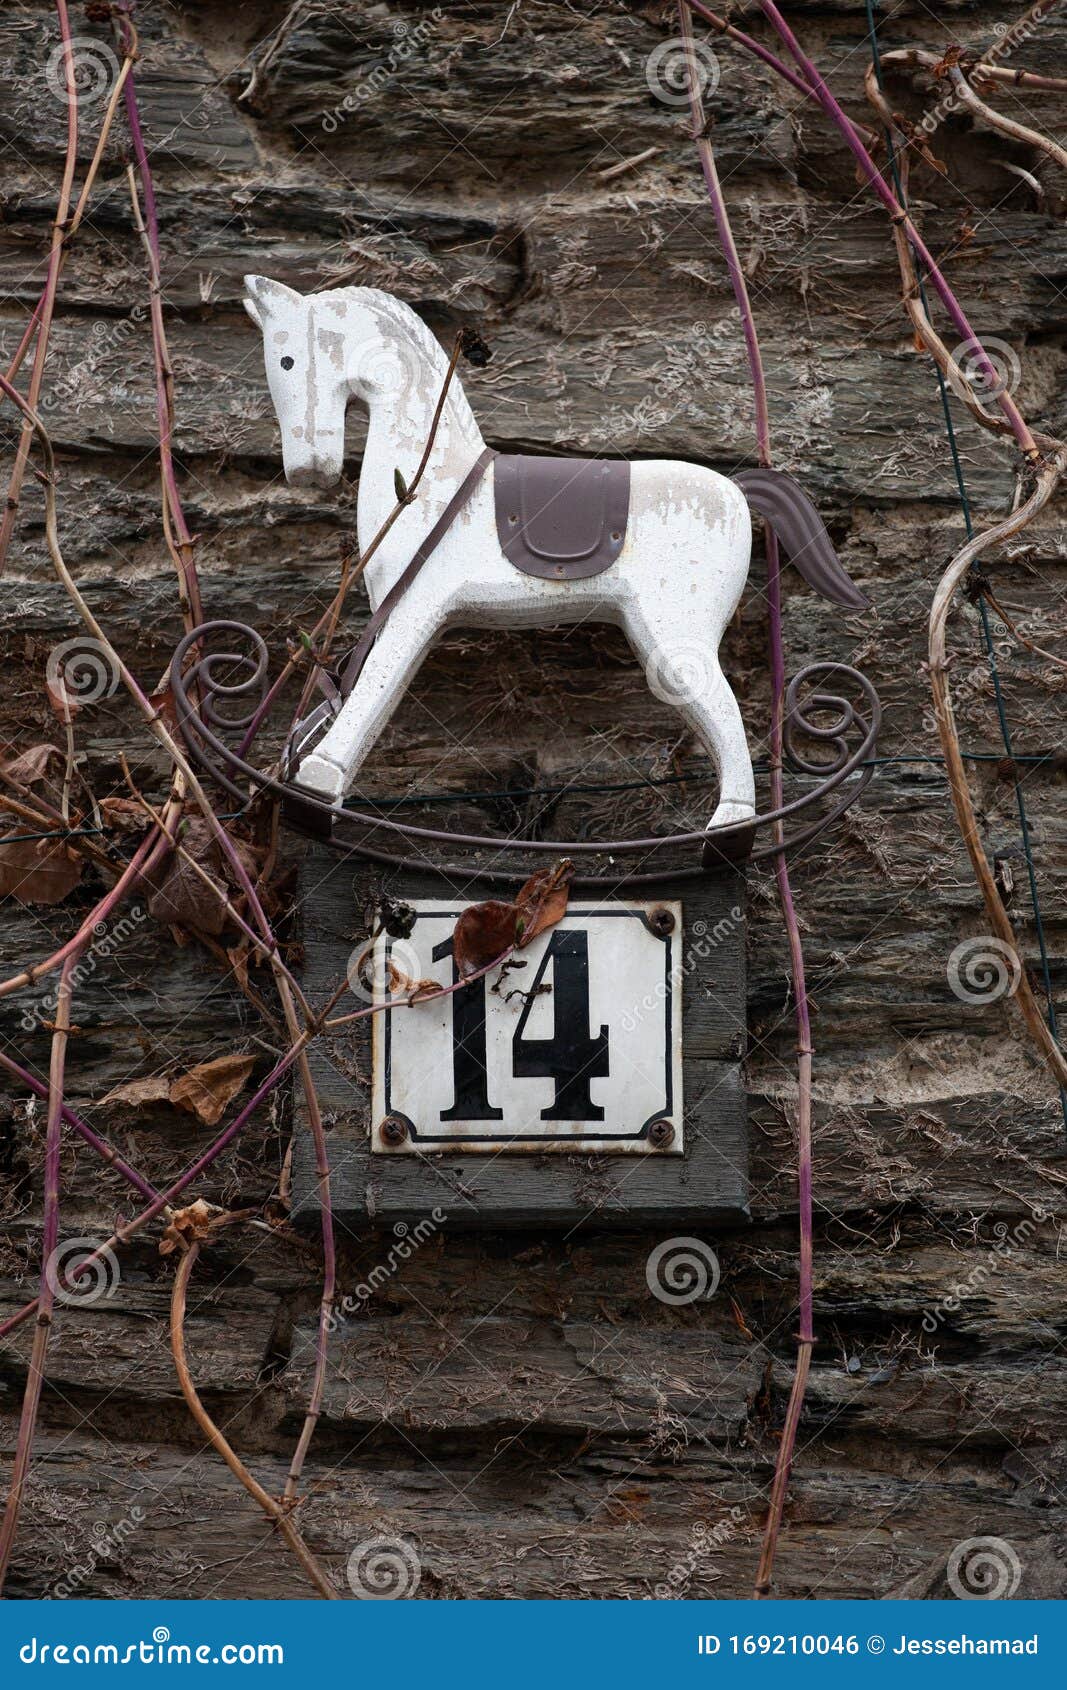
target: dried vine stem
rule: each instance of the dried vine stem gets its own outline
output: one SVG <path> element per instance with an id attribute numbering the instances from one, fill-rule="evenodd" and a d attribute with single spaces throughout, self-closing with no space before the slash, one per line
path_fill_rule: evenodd
<path id="1" fill-rule="evenodd" d="M 120 760 L 127 783 L 135 799 L 169 841 L 173 850 L 218 900 L 220 910 L 248 940 L 262 959 L 268 962 L 296 997 L 308 1023 L 313 1019 L 310 1006 L 298 982 L 280 957 L 277 939 L 272 936 L 270 942 L 263 939 L 233 905 L 225 890 L 181 842 L 178 832 L 179 818 L 169 821 L 140 792 L 132 780 L 126 759 L 123 755 Z"/>
<path id="2" fill-rule="evenodd" d="M 293 1455 L 284 1490 L 284 1500 L 288 1506 L 294 1505 L 305 1460 L 320 1416 L 325 1387 L 330 1326 L 336 1289 L 336 1250 L 333 1221 L 330 1162 L 321 1108 L 307 1054 L 303 1051 L 298 1062 L 298 1073 L 304 1095 L 315 1155 L 317 1188 L 320 1210 L 323 1251 L 323 1281 L 316 1335 L 314 1371 L 304 1422 Z M 295 1038 L 299 1031 L 291 995 L 286 980 L 278 979 L 278 988 L 290 1037 Z"/>
<path id="3" fill-rule="evenodd" d="M 808 82 L 764 45 L 717 14 L 700 0 L 684 0 L 691 13 L 695 13 L 722 35 L 732 40 L 761 61 L 806 98 L 816 100 L 817 96 Z M 857 126 L 870 144 L 875 138 L 872 133 L 861 126 Z"/>
<path id="4" fill-rule="evenodd" d="M 0 984 L 0 999 L 33 984 L 62 965 L 67 958 L 77 953 L 92 936 L 93 928 L 106 918 L 130 893 L 142 875 L 151 866 L 153 852 L 158 843 L 149 837 L 143 841 L 112 887 L 98 902 L 81 923 L 76 933 L 49 957 L 39 963 L 29 966 Z"/>
<path id="5" fill-rule="evenodd" d="M 957 734 L 948 680 L 949 662 L 946 639 L 947 620 L 955 595 L 976 560 L 993 546 L 1021 530 L 1044 508 L 1067 470 L 1067 446 L 1040 467 L 1032 494 L 1013 512 L 969 540 L 956 554 L 939 582 L 930 610 L 928 654 L 931 686 L 951 796 L 962 835 L 994 934 L 1018 961 L 1018 983 L 1014 995 L 1025 1024 L 1050 1073 L 1061 1087 L 1067 1086 L 1067 1058 L 1055 1040 L 1037 1004 L 1024 966 L 1018 956 L 1015 933 L 995 881 L 993 871 L 984 851 Z"/>
<path id="6" fill-rule="evenodd" d="M 130 73 L 137 54 L 137 36 L 131 22 L 130 36 L 116 80 L 110 94 L 93 155 L 64 237 L 58 267 L 57 282 L 66 264 L 71 242 L 84 216 L 100 166 L 126 79 Z M 37 303 L 6 373 L 9 382 L 14 380 L 37 333 L 48 296 L 48 282 Z M 0 550 L 0 571 L 3 566 L 3 554 Z"/>
<path id="7" fill-rule="evenodd" d="M 801 46 L 773 0 L 758 0 L 760 8 L 784 41 L 827 114 L 840 131 L 872 188 L 890 213 L 891 220 L 925 268 L 953 323 L 970 347 L 1020 450 L 1039 474 L 1038 494 L 1044 485 L 1049 468 L 1035 436 L 997 376 L 994 366 L 905 208 L 900 203 L 863 146 L 856 131 L 818 71 Z M 949 700 L 949 710 L 937 709 L 939 729 L 944 744 L 952 743 L 951 759 L 946 749 L 948 766 L 958 772 L 949 784 L 966 845 L 991 922 L 1014 952 L 1014 937 L 992 880 L 991 870 L 979 843 Z M 1063 1055 L 1037 1009 L 1025 974 L 1017 992 L 1022 1015 L 1033 1033 L 1044 1062 L 1062 1086 Z M 977 540 L 977 555 L 1000 536 L 1002 525 L 995 525 Z M 949 696 L 943 672 L 938 675 L 934 706 Z M 949 366 L 955 367 L 948 351 L 930 329 L 932 350 L 935 342 Z M 949 567 L 945 580 L 954 575 L 958 558 L 970 552 L 970 541 Z M 937 600 L 931 612 L 931 650 L 936 642 L 934 622 Z M 1051 490 L 1032 508 L 1036 512 L 1050 495 Z M 1029 510 L 1034 501 L 1028 500 L 1022 509 Z M 1005 531 L 1016 532 L 1020 522 Z M 1059 462 L 1059 444 L 1053 463 Z"/>
<path id="8" fill-rule="evenodd" d="M 929 622 L 930 677 L 936 720 L 945 756 L 945 771 L 960 830 L 993 931 L 1019 961 L 1019 980 L 1014 995 L 1024 1022 L 1046 1067 L 1062 1088 L 1067 1070 L 1064 1055 L 1036 1002 L 1030 982 L 1017 952 L 1015 936 L 980 839 L 949 689 L 945 631 L 951 601 L 976 559 L 1001 539 L 1024 528 L 1047 503 L 1062 475 L 1067 451 L 1062 443 L 1041 434 L 1036 436 L 1046 453 L 1033 495 L 1006 518 L 969 540 L 948 566 L 932 603 Z M 902 229 L 893 229 L 906 309 L 923 344 L 978 422 L 994 433 L 1003 433 L 1006 424 L 986 412 L 970 392 L 968 382 L 931 324 L 923 303 L 914 253 Z M 889 109 L 872 79 L 873 64 L 867 75 L 868 92 L 881 116 Z M 903 152 L 898 163 L 902 192 L 907 194 L 908 158 Z M 890 112 L 886 129 L 895 137 L 899 132 Z"/>
<path id="9" fill-rule="evenodd" d="M 929 70 L 950 81 L 961 103 L 999 132 L 1042 151 L 1063 169 L 1067 171 L 1067 150 L 1050 137 L 1001 113 L 981 99 L 961 64 L 946 64 L 937 54 L 917 47 L 909 47 L 882 53 L 881 60 L 883 67 L 920 68 Z M 970 77 L 988 75 L 988 68 L 977 65 L 971 69 Z"/>
<path id="10" fill-rule="evenodd" d="M 73 58 L 73 46 L 66 0 L 55 0 L 63 52 L 64 78 L 67 105 L 67 142 L 63 172 L 52 233 L 45 288 L 37 311 L 37 339 L 28 390 L 28 405 L 34 411 L 39 403 L 70 208 L 77 152 L 78 128 L 78 95 Z M 29 456 L 32 429 L 25 419 L 20 433 L 0 529 L 0 571 L 4 565 L 17 519 L 22 485 Z"/>
<path id="11" fill-rule="evenodd" d="M 754 1592 L 757 1600 L 768 1595 L 772 1586 L 775 1559 L 814 1342 L 813 1317 L 813 1213 L 812 1084 L 813 1050 L 803 948 L 785 853 L 775 857 L 775 874 L 789 946 L 797 1031 L 797 1126 L 799 1259 L 798 1284 L 799 1331 L 797 1360 L 786 1418 L 780 1441 Z M 770 466 L 772 459 L 769 412 L 765 374 L 754 315 L 719 179 L 699 86 L 690 69 L 687 78 L 693 138 L 697 148 L 744 334 L 755 407 L 757 448 L 761 464 Z M 785 680 L 782 621 L 780 560 L 776 536 L 766 527 L 768 626 L 771 662 L 771 713 L 770 754 L 772 809 L 783 805 L 783 723 Z M 677 0 L 681 36 L 689 48 L 686 64 L 693 65 L 693 35 L 688 0 Z M 781 820 L 774 825 L 776 843 L 785 837 Z"/>
<path id="12" fill-rule="evenodd" d="M 289 1508 L 265 1491 L 241 1460 L 204 1407 L 195 1388 L 187 1361 L 184 1331 L 188 1284 L 201 1248 L 200 1239 L 194 1239 L 182 1257 L 175 1276 L 171 1304 L 170 1329 L 171 1346 L 180 1387 L 189 1409 L 210 1443 L 245 1488 L 279 1530 L 320 1595 L 327 1599 L 340 1600 L 340 1594 L 309 1548 L 293 1519 Z M 231 1214 L 218 1225 L 232 1224 L 245 1217 Z"/>
<path id="13" fill-rule="evenodd" d="M 53 453 L 50 438 L 39 417 L 4 377 L 0 375 L 0 388 L 30 417 L 41 446 L 46 468 L 39 475 L 45 494 L 45 529 L 47 545 L 59 578 L 86 626 L 128 691 L 153 737 L 166 752 L 181 775 L 202 813 L 212 835 L 230 864 L 268 947 L 276 948 L 277 942 L 246 869 L 188 761 L 164 722 L 161 711 L 152 704 L 99 623 L 74 580 L 64 559 L 58 538 Z"/>
<path id="14" fill-rule="evenodd" d="M 281 1057 L 247 1103 L 230 1124 L 171 1185 L 134 1218 L 116 1228 L 110 1237 L 84 1258 L 67 1276 L 73 1283 L 92 1267 L 126 1244 L 164 1211 L 218 1159 L 239 1134 L 247 1122 L 292 1066 L 311 1037 L 310 1032 L 304 1032 L 296 1046 Z M 0 1325 L 0 1338 L 4 1337 L 37 1311 L 39 1301 L 35 1299 L 16 1312 Z"/>
<path id="15" fill-rule="evenodd" d="M 341 1016 L 332 1016 L 330 1012 L 348 988 L 347 981 L 335 990 L 311 1027 L 304 1030 L 289 1050 L 280 1058 L 233 1121 L 166 1191 L 157 1195 L 145 1210 L 121 1226 L 103 1243 L 81 1261 L 68 1277 L 73 1282 L 107 1255 L 128 1242 L 167 1208 L 216 1161 L 236 1138 L 251 1117 L 294 1065 L 315 1036 L 322 1032 L 331 1032 L 378 1013 L 403 1007 L 415 1007 L 429 995 L 412 992 L 402 999 L 389 999 Z M 450 986 L 440 988 L 433 997 L 447 997 L 485 976 L 508 960 L 514 952 L 512 947 L 481 969 Z M 0 1339 L 10 1333 L 36 1312 L 38 1304 L 35 1298 L 0 1324 Z"/>
<path id="16" fill-rule="evenodd" d="M 12 1477 L 0 1530 L 0 1592 L 4 1584 L 14 1544 L 32 1453 L 34 1435 L 44 1380 L 44 1371 L 55 1302 L 56 1280 L 54 1260 L 59 1230 L 59 1192 L 65 1062 L 70 1023 L 72 974 L 77 958 L 71 957 L 64 965 L 60 981 L 50 1061 L 43 1200 L 42 1259 L 37 1318 L 32 1342 L 12 1470 Z"/>
<path id="17" fill-rule="evenodd" d="M 857 129 L 842 109 L 814 64 L 804 52 L 792 30 L 773 0 L 758 0 L 760 8 L 787 46 L 823 109 L 840 132 L 871 187 L 888 211 L 893 222 L 902 227 L 963 341 L 973 346 L 975 359 L 1008 422 L 1020 450 L 1028 460 L 1035 463 L 1041 454 L 1031 431 L 1008 392 L 999 382 L 996 370 L 955 295 L 907 211 L 899 202 L 861 141 Z"/>

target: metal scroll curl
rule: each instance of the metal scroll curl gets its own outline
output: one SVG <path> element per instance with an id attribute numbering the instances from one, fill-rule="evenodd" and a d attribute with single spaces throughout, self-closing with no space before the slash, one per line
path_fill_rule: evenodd
<path id="1" fill-rule="evenodd" d="M 623 839 L 530 840 L 466 834 L 424 827 L 328 802 L 293 782 L 255 766 L 245 756 L 278 686 L 267 688 L 267 647 L 256 630 L 235 621 L 213 621 L 188 633 L 174 652 L 170 675 L 179 724 L 192 759 L 229 795 L 244 804 L 260 790 L 279 796 L 293 825 L 342 849 L 393 867 L 471 877 L 511 886 L 527 876 L 477 863 L 430 863 L 425 847 L 444 845 L 478 851 L 608 858 L 638 854 L 646 857 L 671 848 L 701 846 L 700 864 L 627 874 L 614 867 L 607 873 L 576 876 L 576 885 L 614 887 L 697 877 L 728 864 L 762 860 L 804 846 L 837 820 L 858 798 L 874 776 L 873 756 L 882 712 L 874 687 L 862 673 L 844 662 L 809 664 L 789 682 L 784 699 L 783 748 L 788 767 L 819 782 L 798 798 L 746 821 L 718 829 Z M 418 847 L 417 858 L 385 848 L 395 836 Z M 812 816 L 825 798 L 849 782 L 831 809 Z M 785 837 L 776 825 L 803 818 L 807 824 Z M 776 837 L 753 850 L 754 834 L 773 827 Z M 208 647 L 225 634 L 228 649 L 212 653 Z M 822 747 L 819 757 L 804 753 L 804 741 Z M 242 735 L 236 750 L 224 736 Z"/>
<path id="2" fill-rule="evenodd" d="M 184 637 L 173 654 L 170 670 L 171 690 L 175 701 L 178 723 L 192 759 L 228 794 L 244 804 L 249 796 L 247 788 L 237 785 L 231 773 L 244 772 L 241 760 L 220 735 L 242 733 L 243 750 L 266 705 L 270 656 L 265 642 L 254 628 L 236 621 L 216 620 L 198 626 Z M 251 650 L 210 651 L 210 642 L 223 634 Z M 232 710 L 235 700 L 245 704 L 244 712 Z M 232 707 L 226 713 L 219 707 L 226 702 Z M 195 652 L 194 661 L 186 668 L 187 658 Z"/>

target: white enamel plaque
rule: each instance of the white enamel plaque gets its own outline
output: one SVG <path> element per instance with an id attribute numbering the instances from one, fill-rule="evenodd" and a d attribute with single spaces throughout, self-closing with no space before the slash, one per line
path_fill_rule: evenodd
<path id="1" fill-rule="evenodd" d="M 395 1156 L 436 1150 L 679 1153 L 683 1150 L 681 1031 L 681 904 L 575 901 L 559 924 L 516 954 L 525 967 L 491 974 L 449 995 L 374 1015 L 372 1149 Z M 452 936 L 463 905 L 441 900 L 415 900 L 415 924 L 408 938 L 378 937 L 374 961 L 374 981 L 389 980 L 389 963 L 408 977 L 453 985 Z"/>

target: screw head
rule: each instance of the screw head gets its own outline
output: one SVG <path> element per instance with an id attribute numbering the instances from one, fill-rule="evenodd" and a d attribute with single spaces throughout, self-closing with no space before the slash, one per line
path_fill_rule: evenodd
<path id="1" fill-rule="evenodd" d="M 383 1119 L 380 1128 L 380 1135 L 382 1140 L 386 1145 L 395 1147 L 403 1144 L 408 1135 L 408 1127 L 404 1120 L 396 1116 L 388 1116 Z"/>
<path id="2" fill-rule="evenodd" d="M 669 1120 L 660 1119 L 653 1122 L 649 1130 L 649 1142 L 655 1149 L 666 1149 L 674 1141 L 675 1131 L 673 1124 Z"/>
<path id="3" fill-rule="evenodd" d="M 649 921 L 654 931 L 659 935 L 664 936 L 672 932 L 675 926 L 675 917 L 672 911 L 664 906 L 658 906 L 650 912 Z"/>

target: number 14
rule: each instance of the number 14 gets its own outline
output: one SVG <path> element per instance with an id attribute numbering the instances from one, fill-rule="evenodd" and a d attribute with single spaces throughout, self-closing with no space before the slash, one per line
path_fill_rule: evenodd
<path id="1" fill-rule="evenodd" d="M 514 1078 L 551 1078 L 556 1092 L 552 1103 L 540 1111 L 540 1119 L 579 1122 L 604 1120 L 605 1110 L 591 1101 L 590 1080 L 609 1075 L 609 1042 L 606 1024 L 594 1035 L 590 1027 L 588 932 L 580 929 L 562 931 L 556 928 L 531 983 L 521 1015 L 513 1033 L 511 1070 Z M 452 1054 L 455 1102 L 440 1113 L 440 1121 L 502 1121 L 504 1112 L 491 1104 L 488 1093 L 486 981 L 484 977 L 455 992 L 452 997 Z M 526 1025 L 550 964 L 552 968 L 553 1032 L 549 1039 L 526 1038 Z M 453 956 L 451 936 L 433 948 L 434 961 Z M 453 960 L 453 984 L 459 984 Z"/>

